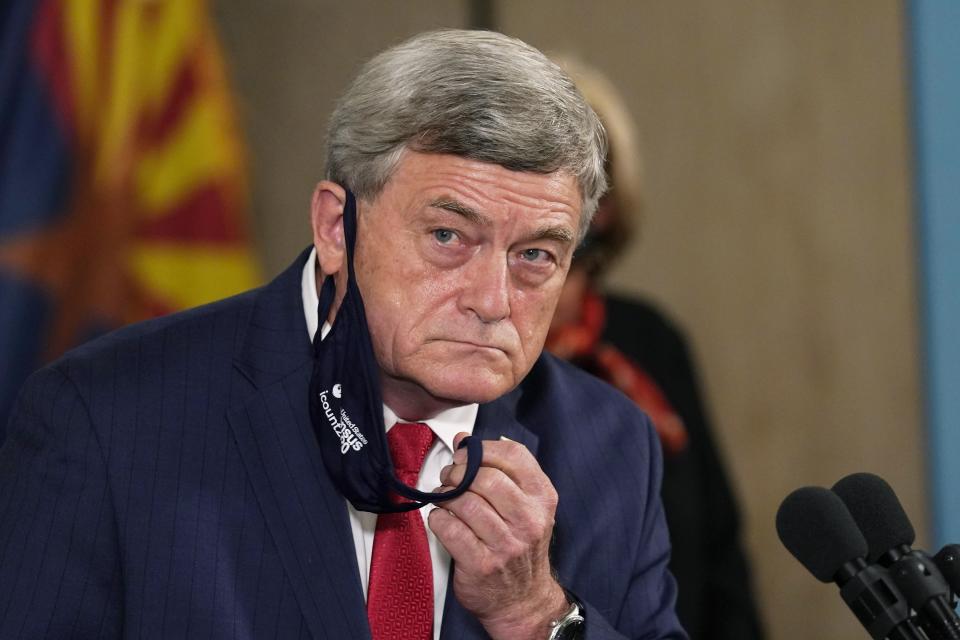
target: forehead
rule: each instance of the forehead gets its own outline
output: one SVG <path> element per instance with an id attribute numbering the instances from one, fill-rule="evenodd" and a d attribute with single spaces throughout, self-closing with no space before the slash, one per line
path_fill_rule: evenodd
<path id="1" fill-rule="evenodd" d="M 567 173 L 557 172 L 546 174 L 513 171 L 498 165 L 452 155 L 423 153 L 406 151 L 380 196 L 392 199 L 396 204 L 420 210 L 438 198 L 451 198 L 474 209 L 495 221 L 521 221 L 525 219 L 569 224 L 576 231 L 581 213 L 581 195 L 575 179 Z"/>

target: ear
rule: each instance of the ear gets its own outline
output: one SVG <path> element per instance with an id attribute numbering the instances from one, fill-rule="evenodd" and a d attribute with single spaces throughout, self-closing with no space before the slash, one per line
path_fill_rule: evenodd
<path id="1" fill-rule="evenodd" d="M 346 190 L 334 182 L 324 180 L 318 183 L 313 194 L 311 204 L 311 222 L 318 263 L 323 274 L 333 274 L 339 272 L 345 261 L 345 246 L 343 224 L 343 211 L 346 199 Z"/>

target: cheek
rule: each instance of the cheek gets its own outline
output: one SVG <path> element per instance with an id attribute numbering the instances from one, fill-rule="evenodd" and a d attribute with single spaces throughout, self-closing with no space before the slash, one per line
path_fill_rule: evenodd
<path id="1" fill-rule="evenodd" d="M 425 339 L 438 332 L 438 324 L 455 325 L 449 314 L 456 312 L 456 287 L 459 280 L 447 273 L 412 268 L 413 264 L 407 263 L 402 268 L 398 265 L 377 265 L 357 274 L 364 300 L 369 327 L 378 356 L 388 361 L 393 361 L 417 351 Z"/>
<path id="2" fill-rule="evenodd" d="M 363 300 L 366 317 L 376 355 L 381 362 L 389 361 L 390 352 L 387 348 L 399 328 L 397 324 L 403 321 L 404 301 L 402 297 L 403 288 L 391 278 L 396 273 L 375 253 L 367 254 L 358 246 L 356 265 L 356 278 Z"/>
<path id="3" fill-rule="evenodd" d="M 409 261 L 402 258 L 408 253 L 399 241 L 403 239 L 391 233 L 381 232 L 375 236 L 383 239 L 374 245 L 363 241 L 366 236 L 362 234 L 358 240 L 355 264 L 357 282 L 365 302 L 371 327 L 380 319 L 380 324 L 389 324 L 384 321 L 401 316 L 407 302 L 404 294 L 409 290 L 404 284 L 410 282 Z M 366 235 L 374 235 L 372 231 Z"/>
<path id="4" fill-rule="evenodd" d="M 554 313 L 561 289 L 560 287 L 553 287 L 530 292 L 517 292 L 513 306 L 513 320 L 522 341 L 525 353 L 538 352 L 542 347 Z"/>

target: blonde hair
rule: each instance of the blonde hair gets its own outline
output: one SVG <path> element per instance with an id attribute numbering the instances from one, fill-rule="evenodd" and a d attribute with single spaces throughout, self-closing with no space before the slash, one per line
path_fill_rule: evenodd
<path id="1" fill-rule="evenodd" d="M 608 145 L 607 170 L 609 181 L 609 190 L 604 197 L 613 201 L 617 216 L 600 267 L 605 267 L 627 244 L 639 226 L 643 209 L 643 166 L 635 126 L 621 95 L 609 78 L 596 69 L 573 56 L 561 53 L 550 56 L 571 77 L 602 123 L 606 132 Z"/>

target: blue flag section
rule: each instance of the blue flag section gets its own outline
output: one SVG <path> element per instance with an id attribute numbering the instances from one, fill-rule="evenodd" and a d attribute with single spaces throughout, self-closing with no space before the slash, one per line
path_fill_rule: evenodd
<path id="1" fill-rule="evenodd" d="M 79 344 L 111 329 L 227 297 L 260 284 L 259 270 L 249 242 L 245 156 L 216 33 L 205 0 L 145 2 L 130 0 L 7 0 L 0 5 L 0 441 L 17 391 L 30 372 Z"/>
<path id="2" fill-rule="evenodd" d="M 953 0 L 915 0 L 909 3 L 914 129 L 916 164 L 915 176 L 917 200 L 923 304 L 926 406 L 930 466 L 931 506 L 936 546 L 960 542 L 960 513 L 955 496 L 960 483 L 960 324 L 960 72 L 960 3 Z"/>
<path id="3" fill-rule="evenodd" d="M 0 14 L 0 443 L 4 438 L 6 425 L 17 391 L 27 375 L 41 364 L 52 301 L 40 278 L 35 276 L 36 257 L 32 250 L 34 241 L 47 227 L 66 214 L 70 163 L 68 139 L 51 87 L 46 84 L 36 53 L 35 36 L 40 3 L 33 0 L 12 0 Z"/>

